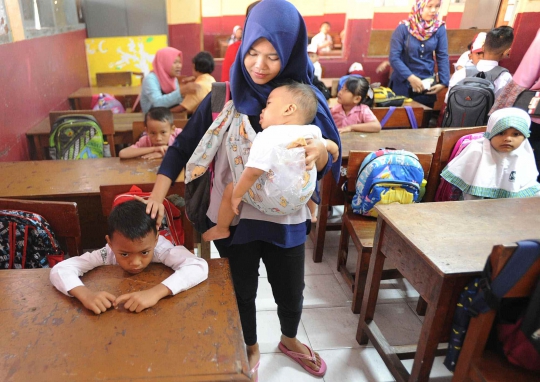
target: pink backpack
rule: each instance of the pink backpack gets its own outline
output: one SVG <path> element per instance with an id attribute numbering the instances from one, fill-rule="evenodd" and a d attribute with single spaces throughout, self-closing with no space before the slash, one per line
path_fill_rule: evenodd
<path id="1" fill-rule="evenodd" d="M 448 182 L 444 179 L 442 177 L 435 197 L 435 202 L 444 201 L 452 201 L 459 200 L 461 196 L 461 190 Z M 455 145 L 449 159 L 448 164 L 456 157 L 473 141 L 483 137 L 485 133 L 473 133 L 461 137 Z"/>

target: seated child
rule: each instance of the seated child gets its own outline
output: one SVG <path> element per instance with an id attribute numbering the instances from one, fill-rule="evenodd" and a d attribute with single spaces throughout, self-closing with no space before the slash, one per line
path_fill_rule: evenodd
<path id="1" fill-rule="evenodd" d="M 490 116 L 484 137 L 473 141 L 455 158 L 448 164 L 441 174 L 444 179 L 462 191 L 464 200 L 491 198 L 510 198 L 539 196 L 540 190 L 540 185 L 537 181 L 538 172 L 530 143 L 527 139 L 530 134 L 530 117 L 525 111 L 517 108 L 505 108 L 496 111 Z"/>
<path id="2" fill-rule="evenodd" d="M 486 34 L 483 46 L 483 57 L 475 57 L 474 51 L 478 54 L 482 52 L 479 47 L 475 48 L 474 45 L 471 49 L 472 54 L 471 59 L 473 63 L 477 60 L 476 64 L 476 69 L 481 72 L 485 73 L 485 78 L 493 83 L 495 90 L 495 98 L 505 85 L 512 79 L 512 75 L 507 71 L 500 73 L 497 77 L 493 78 L 488 74 L 491 70 L 499 66 L 499 61 L 507 57 L 509 57 L 512 43 L 514 38 L 513 28 L 506 26 L 502 26 L 493 29 Z M 448 92 L 445 101 L 446 103 L 450 89 L 460 81 L 467 77 L 467 68 L 464 67 L 454 73 L 449 83 Z M 480 33 L 476 39 L 477 45 L 481 45 L 482 36 Z"/>
<path id="3" fill-rule="evenodd" d="M 172 145 L 175 139 L 183 130 L 175 127 L 172 113 L 168 108 L 162 107 L 156 107 L 150 109 L 145 115 L 144 123 L 146 128 L 146 135 L 144 135 L 134 144 L 121 150 L 119 154 L 120 158 L 124 159 L 140 157 L 146 159 L 162 158 L 165 154 L 169 145 Z"/>
<path id="4" fill-rule="evenodd" d="M 130 200 L 116 206 L 112 211 L 108 219 L 108 234 L 106 238 L 107 244 L 104 248 L 70 258 L 55 265 L 50 271 L 50 281 L 59 291 L 69 296 L 75 297 L 88 309 L 97 314 L 104 312 L 112 306 L 116 308 L 123 303 L 125 308 L 133 312 L 140 312 L 145 309 L 154 306 L 161 298 L 192 288 L 208 278 L 208 266 L 205 260 L 195 256 L 184 247 L 176 247 L 158 233 L 156 221 L 146 214 L 146 206 L 143 202 L 136 200 Z M 118 297 L 106 291 L 93 291 L 84 286 L 79 276 L 101 265 L 118 265 L 131 274 L 136 274 L 141 272 L 152 262 L 162 263 L 172 268 L 175 272 L 161 283 L 149 289 L 125 294 Z"/>
<path id="5" fill-rule="evenodd" d="M 364 78 L 351 76 L 345 82 L 342 88 L 339 90 L 337 99 L 338 104 L 331 108 L 331 112 L 340 134 L 353 131 L 362 132 L 380 132 L 382 126 L 371 110 L 369 105 L 373 104 L 373 97 L 367 94 L 373 94 L 368 81 Z"/>
<path id="6" fill-rule="evenodd" d="M 322 67 L 319 61 L 319 57 L 317 53 L 317 46 L 315 45 L 308 45 L 307 50 L 309 58 L 313 65 L 314 69 L 314 76 L 320 81 L 321 81 L 322 75 Z"/>
<path id="7" fill-rule="evenodd" d="M 266 108 L 261 111 L 260 122 L 263 132 L 257 134 L 250 151 L 248 160 L 242 173 L 236 185 L 228 184 L 224 191 L 218 214 L 217 225 L 213 227 L 203 234 L 203 239 L 207 241 L 227 238 L 230 234 L 229 227 L 235 215 L 239 213 L 239 205 L 244 195 L 249 192 L 251 197 L 251 190 L 259 178 L 265 173 L 272 173 L 272 176 L 279 176 L 278 172 L 273 172 L 272 149 L 276 146 L 287 148 L 306 146 L 306 139 L 315 138 L 322 139 L 321 130 L 316 126 L 307 124 L 314 120 L 317 110 L 318 101 L 310 86 L 297 83 L 293 83 L 273 89 L 268 98 Z M 302 192 L 309 190 L 305 198 L 299 198 L 295 195 L 289 195 L 285 192 L 277 197 L 268 197 L 252 205 L 267 214 L 286 214 L 296 211 L 309 201 L 315 187 L 316 171 L 314 167 L 309 173 L 305 172 Z M 339 157 L 337 144 L 330 140 L 325 140 L 327 149 L 335 160 Z"/>

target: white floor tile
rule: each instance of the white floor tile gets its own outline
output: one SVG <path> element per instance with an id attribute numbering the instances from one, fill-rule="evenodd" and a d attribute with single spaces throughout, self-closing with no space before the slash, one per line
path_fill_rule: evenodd
<path id="1" fill-rule="evenodd" d="M 280 353 L 261 354 L 261 362 L 259 370 L 259 382 L 304 382 L 323 381 L 323 379 L 312 376 L 307 372 L 296 362 L 280 352 Z"/>
<path id="2" fill-rule="evenodd" d="M 256 305 L 257 311 L 264 311 L 273 310 L 273 311 L 277 310 L 277 306 L 274 300 L 270 284 L 269 285 L 268 279 L 264 277 L 260 277 L 259 282 L 256 301 Z"/>
<path id="3" fill-rule="evenodd" d="M 257 334 L 260 350 L 262 354 L 269 353 L 279 353 L 280 351 L 278 347 L 281 335 L 281 329 L 279 319 L 276 311 L 259 311 L 257 314 Z M 309 345 L 310 345 L 306 332 L 302 323 L 300 323 L 297 335 L 298 340 Z"/>
<path id="4" fill-rule="evenodd" d="M 375 349 L 362 347 L 354 349 L 344 349 L 328 350 L 318 351 L 321 358 L 325 360 L 328 369 L 324 378 L 325 382 L 368 382 L 382 381 L 380 382 L 394 381 L 394 379 L 381 358 Z"/>
<path id="5" fill-rule="evenodd" d="M 324 262 L 324 256 L 322 262 L 318 263 L 314 263 L 312 257 L 313 253 L 313 249 L 306 249 L 305 254 L 305 276 L 312 275 L 329 275 L 333 274 L 333 270 L 325 260 Z"/>
<path id="6" fill-rule="evenodd" d="M 355 338 L 359 320 L 359 316 L 352 313 L 349 307 L 338 307 L 336 308 L 303 309 L 302 318 L 302 322 L 314 350 L 345 348 L 356 348 L 360 347 Z"/>
<path id="7" fill-rule="evenodd" d="M 336 278 L 333 274 L 328 275 L 319 275 L 305 276 L 304 303 L 304 309 L 310 308 L 327 307 L 346 306 L 350 305 L 347 297 L 341 288 Z"/>
<path id="8" fill-rule="evenodd" d="M 452 378 L 453 373 L 448 370 L 443 364 L 444 358 L 443 356 L 439 357 L 436 357 L 431 371 L 429 381 L 432 382 L 450 382 Z M 410 374 L 412 370 L 413 360 L 403 360 L 403 364 Z"/>

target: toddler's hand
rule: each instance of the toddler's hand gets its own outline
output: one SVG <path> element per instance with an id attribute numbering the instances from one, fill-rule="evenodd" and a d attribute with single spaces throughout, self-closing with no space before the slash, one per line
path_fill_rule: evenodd
<path id="1" fill-rule="evenodd" d="M 116 298 L 115 296 L 105 291 L 101 291 L 95 292 L 91 290 L 84 286 L 79 286 L 69 291 L 70 294 L 75 297 L 88 309 L 92 311 L 96 314 L 99 314 L 105 311 L 112 306 L 112 302 L 114 302 Z"/>
<path id="2" fill-rule="evenodd" d="M 239 208 L 238 208 L 240 203 L 241 203 L 242 198 L 238 198 L 232 197 L 231 200 L 231 207 L 235 214 L 238 215 L 239 215 Z"/>
<path id="3" fill-rule="evenodd" d="M 154 306 L 161 298 L 158 294 L 153 291 L 153 288 L 148 290 L 142 291 L 125 294 L 118 297 L 113 303 L 115 308 L 120 304 L 124 303 L 124 308 L 129 311 L 138 313 L 147 308 Z"/>

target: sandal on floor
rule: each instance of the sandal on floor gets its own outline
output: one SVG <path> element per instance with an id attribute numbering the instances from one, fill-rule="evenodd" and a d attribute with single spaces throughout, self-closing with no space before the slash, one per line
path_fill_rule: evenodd
<path id="1" fill-rule="evenodd" d="M 298 363 L 309 373 L 317 377 L 321 377 L 325 375 L 327 368 L 326 364 L 322 358 L 320 358 L 320 362 L 321 362 L 319 370 L 317 371 L 313 369 L 304 363 L 302 362 L 302 358 L 308 360 L 316 364 L 316 357 L 314 353 L 310 347 L 304 344 L 303 345 L 310 351 L 310 357 L 304 354 L 291 351 L 284 345 L 280 342 L 278 347 L 283 353 Z"/>
<path id="2" fill-rule="evenodd" d="M 251 377 L 254 373 L 258 371 L 260 364 L 260 359 L 255 366 L 250 370 L 250 379 Z M 254 382 L 258 382 L 258 374 L 257 377 Z"/>

